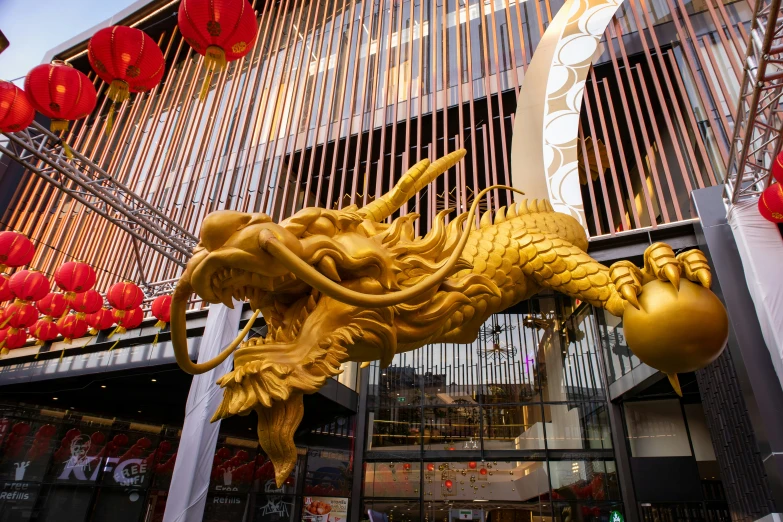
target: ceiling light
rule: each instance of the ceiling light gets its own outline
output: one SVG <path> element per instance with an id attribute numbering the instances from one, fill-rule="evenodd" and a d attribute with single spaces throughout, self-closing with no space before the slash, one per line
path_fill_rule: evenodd
<path id="1" fill-rule="evenodd" d="M 141 413 L 142 413 L 142 410 L 139 410 L 136 412 Z"/>
<path id="2" fill-rule="evenodd" d="M 103 389 L 107 388 L 107 386 L 105 385 L 101 385 L 102 390 Z"/>
<path id="3" fill-rule="evenodd" d="M 488 502 L 488 500 L 486 499 L 474 499 L 473 502 Z"/>
<path id="4" fill-rule="evenodd" d="M 53 397 L 53 400 L 58 400 L 58 397 Z"/>
<path id="5" fill-rule="evenodd" d="M 151 382 L 157 382 L 157 381 L 154 377 L 153 379 L 152 377 Z"/>

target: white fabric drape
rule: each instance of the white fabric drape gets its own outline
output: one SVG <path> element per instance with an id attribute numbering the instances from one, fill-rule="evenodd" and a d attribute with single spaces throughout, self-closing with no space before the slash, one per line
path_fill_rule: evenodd
<path id="1" fill-rule="evenodd" d="M 783 239 L 777 226 L 761 216 L 758 210 L 756 200 L 735 204 L 730 210 L 727 218 L 732 230 L 742 262 L 746 280 L 760 324 L 763 337 L 770 352 L 773 364 L 779 379 L 783 386 Z"/>
<path id="2" fill-rule="evenodd" d="M 233 358 L 229 357 L 220 365 L 211 371 L 193 378 L 186 407 L 186 415 L 164 515 L 163 522 L 201 522 L 203 515 L 219 430 L 221 422 L 209 423 L 222 398 L 222 390 L 216 383 L 217 379 L 231 370 Z M 210 306 L 198 358 L 199 363 L 204 362 L 216 356 L 224 346 L 232 341 L 238 333 L 242 307 L 240 302 L 236 302 L 233 310 L 221 304 Z"/>

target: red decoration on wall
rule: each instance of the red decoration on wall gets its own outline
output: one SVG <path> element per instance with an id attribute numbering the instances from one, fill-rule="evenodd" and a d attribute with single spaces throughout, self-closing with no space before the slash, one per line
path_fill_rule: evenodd
<path id="1" fill-rule="evenodd" d="M 7 267 L 17 267 L 29 264 L 32 260 L 35 250 L 31 241 L 25 235 L 12 231 L 4 231 L 0 233 L 0 270 L 3 270 Z"/>
<path id="2" fill-rule="evenodd" d="M 115 103 L 122 103 L 128 99 L 130 93 L 145 92 L 158 85 L 162 79 L 165 69 L 165 62 L 162 52 L 154 40 L 143 31 L 128 26 L 115 26 L 102 29 L 95 33 L 88 43 L 88 58 L 92 68 L 103 81 L 110 85 L 106 94 L 113 102 L 109 112 L 107 127 L 107 132 L 111 131 Z"/>
<path id="3" fill-rule="evenodd" d="M 36 345 L 42 345 L 57 338 L 60 332 L 52 317 L 47 316 L 40 319 L 33 324 L 30 328 L 30 334 L 37 339 Z"/>
<path id="4" fill-rule="evenodd" d="M 115 323 L 113 311 L 112 309 L 102 308 L 94 313 L 87 315 L 85 319 L 90 327 L 90 335 L 96 335 L 100 330 L 105 330 L 112 327 Z"/>
<path id="5" fill-rule="evenodd" d="M 774 223 L 783 223 L 783 184 L 776 183 L 764 190 L 759 199 L 758 205 L 759 211 L 764 218 Z"/>
<path id="6" fill-rule="evenodd" d="M 68 304 L 64 295 L 60 293 L 51 292 L 35 303 L 38 310 L 42 315 L 60 318 L 68 309 Z"/>
<path id="7" fill-rule="evenodd" d="M 115 333 L 123 334 L 128 330 L 136 328 L 140 325 L 143 320 L 143 311 L 139 306 L 130 310 L 124 311 L 123 315 L 119 315 L 122 310 L 114 310 L 114 318 L 118 326 L 112 334 Z"/>
<path id="8" fill-rule="evenodd" d="M 96 104 L 97 96 L 94 86 L 87 76 L 62 61 L 50 64 L 42 64 L 32 69 L 26 76 L 24 90 L 32 105 L 42 114 L 51 119 L 50 129 L 54 132 L 68 130 L 69 121 L 84 118 L 92 112 Z"/>
<path id="9" fill-rule="evenodd" d="M 485 468 L 481 468 L 479 472 L 482 475 L 487 475 L 487 469 Z"/>
<path id="10" fill-rule="evenodd" d="M 468 467 L 471 469 L 476 469 L 477 467 L 477 463 L 473 461 L 472 461 L 468 463 Z"/>
<path id="11" fill-rule="evenodd" d="M 64 341 L 67 345 L 71 343 L 72 339 L 83 337 L 87 333 L 88 325 L 86 321 L 77 317 L 76 315 L 69 314 L 60 318 L 57 322 L 57 326 L 64 338 Z"/>
<path id="12" fill-rule="evenodd" d="M 140 288 L 132 282 L 128 281 L 123 282 L 112 285 L 107 293 L 107 301 L 116 309 L 115 314 L 115 318 L 121 318 L 125 312 L 140 306 L 143 300 L 144 295 Z"/>
<path id="13" fill-rule="evenodd" d="M 96 275 L 95 271 L 90 265 L 80 262 L 72 261 L 65 263 L 56 270 L 54 276 L 55 281 L 58 287 L 66 292 L 66 297 L 70 302 L 75 295 L 86 291 L 90 289 L 94 286 L 96 279 Z"/>
<path id="14" fill-rule="evenodd" d="M 35 114 L 35 110 L 22 90 L 12 83 L 0 80 L 0 132 L 17 132 L 26 129 L 33 121 Z"/>
<path id="15" fill-rule="evenodd" d="M 9 283 L 11 291 L 17 299 L 25 301 L 37 301 L 42 299 L 50 292 L 50 282 L 45 275 L 40 272 L 31 270 L 23 270 L 15 273 L 10 277 Z"/>
<path id="16" fill-rule="evenodd" d="M 5 274 L 0 274 L 0 302 L 5 302 L 10 300 L 14 298 L 13 294 L 10 288 L 10 278 Z"/>
<path id="17" fill-rule="evenodd" d="M 428 463 L 427 466 L 427 470 L 430 471 L 434 471 L 435 467 L 433 463 Z"/>
<path id="18" fill-rule="evenodd" d="M 446 480 L 444 483 L 445 487 L 450 490 L 453 486 L 453 482 L 450 480 Z"/>
<path id="19" fill-rule="evenodd" d="M 32 304 L 19 300 L 15 300 L 12 304 L 5 308 L 3 312 L 2 323 L 0 323 L 0 328 L 9 327 L 19 329 L 26 328 L 34 324 L 38 317 L 38 310 Z"/>
<path id="20" fill-rule="evenodd" d="M 178 26 L 184 38 L 195 51 L 204 57 L 204 64 L 207 72 L 199 99 L 204 100 L 211 84 L 212 74 L 215 70 L 223 70 L 228 62 L 236 60 L 248 54 L 253 47 L 257 36 L 257 24 L 255 14 L 248 0 L 225 0 L 217 2 L 209 0 L 182 0 L 179 7 L 178 18 Z"/>
<path id="21" fill-rule="evenodd" d="M 88 290 L 79 294 L 76 294 L 71 304 L 71 309 L 76 312 L 76 316 L 81 319 L 85 319 L 86 315 L 95 313 L 102 309 L 104 301 L 102 296 L 96 290 Z"/>

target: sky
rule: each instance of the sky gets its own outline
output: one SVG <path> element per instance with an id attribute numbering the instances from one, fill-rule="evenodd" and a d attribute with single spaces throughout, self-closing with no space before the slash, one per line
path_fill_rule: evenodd
<path id="1" fill-rule="evenodd" d="M 0 55 L 0 79 L 11 81 L 24 76 L 33 67 L 41 63 L 44 56 L 47 51 L 110 17 L 131 4 L 134 0 L 32 0 L 0 0 L 0 28 L 10 42 L 10 46 Z M 21 87 L 24 78 L 14 82 Z"/>

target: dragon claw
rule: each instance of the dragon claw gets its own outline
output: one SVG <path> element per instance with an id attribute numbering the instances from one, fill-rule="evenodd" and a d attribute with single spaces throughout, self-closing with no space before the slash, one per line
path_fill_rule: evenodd
<path id="1" fill-rule="evenodd" d="M 619 289 L 624 299 L 637 309 L 640 309 L 640 305 L 638 301 L 636 288 L 631 285 L 624 285 Z"/>
<path id="2" fill-rule="evenodd" d="M 670 281 L 677 290 L 679 290 L 680 274 L 680 269 L 678 265 L 672 264 L 666 264 L 662 270 L 662 274 L 666 280 Z"/>
<path id="3" fill-rule="evenodd" d="M 699 270 L 696 274 L 699 281 L 704 288 L 710 289 L 711 285 L 711 272 L 704 270 Z"/>

